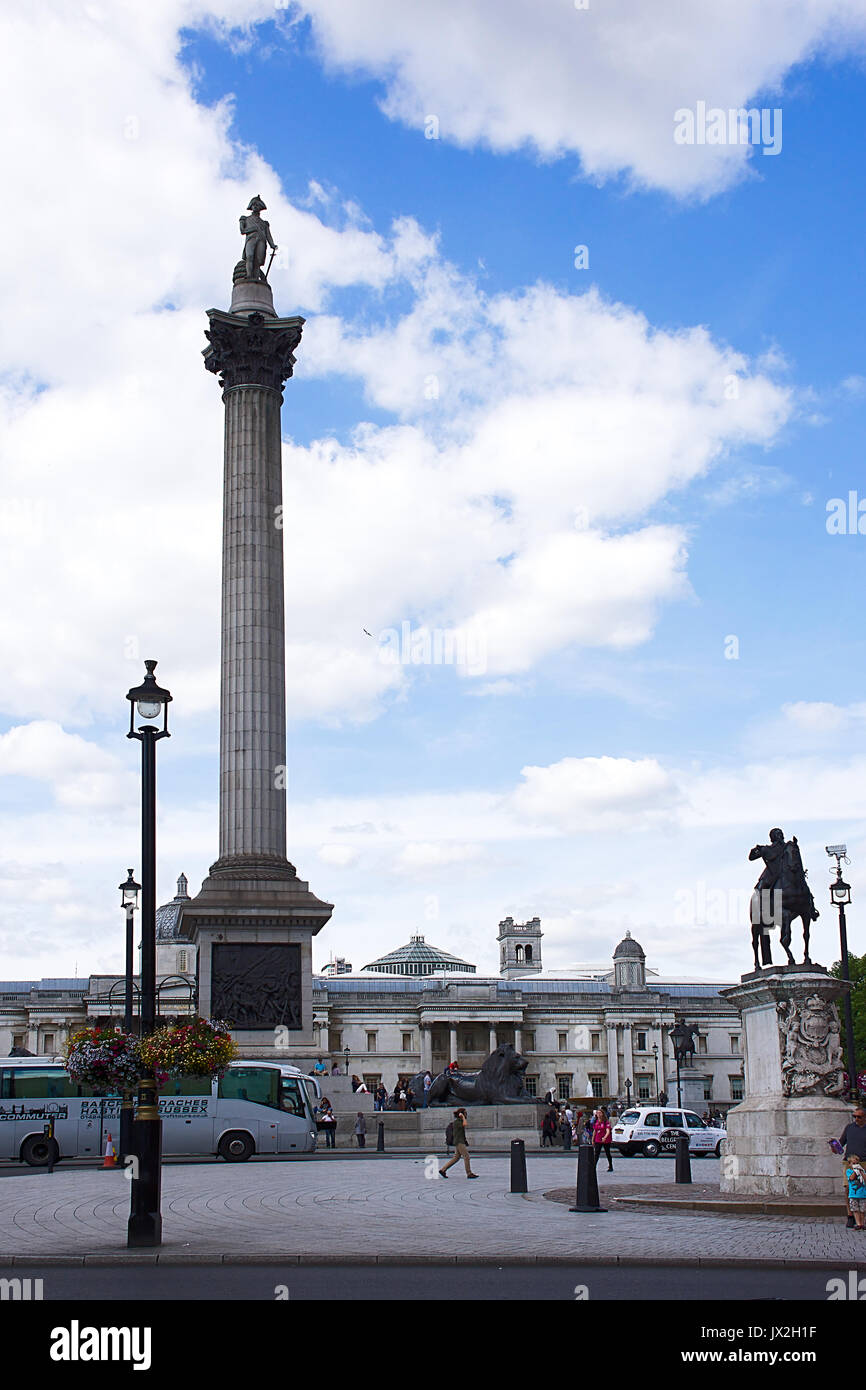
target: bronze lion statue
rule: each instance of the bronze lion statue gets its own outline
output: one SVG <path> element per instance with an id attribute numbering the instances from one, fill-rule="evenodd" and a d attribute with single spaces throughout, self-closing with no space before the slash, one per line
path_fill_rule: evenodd
<path id="1" fill-rule="evenodd" d="M 428 1093 L 428 1105 L 446 1106 L 507 1104 L 511 1103 L 536 1104 L 536 1099 L 527 1092 L 525 1086 L 525 1073 L 528 1063 L 510 1044 L 502 1044 L 487 1058 L 478 1072 L 467 1072 L 447 1069 L 435 1077 Z M 408 1083 L 413 1092 L 416 1106 L 423 1104 L 423 1087 L 424 1073 L 418 1073 Z"/>

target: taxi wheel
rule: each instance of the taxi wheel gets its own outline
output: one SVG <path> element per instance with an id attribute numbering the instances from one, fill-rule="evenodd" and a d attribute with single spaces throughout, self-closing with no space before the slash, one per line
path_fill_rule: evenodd
<path id="1" fill-rule="evenodd" d="M 715 1157 L 720 1159 L 722 1156 L 721 1147 L 722 1141 L 719 1141 L 715 1147 L 714 1152 Z"/>
<path id="2" fill-rule="evenodd" d="M 37 1167 L 53 1166 L 59 1159 L 59 1149 L 56 1140 L 38 1135 L 32 1135 L 23 1141 L 21 1149 L 21 1160 L 30 1166 Z"/>
<path id="3" fill-rule="evenodd" d="M 657 1156 L 660 1151 L 660 1146 L 658 1142 L 651 1140 L 643 1143 L 643 1151 L 646 1156 L 651 1158 Z"/>
<path id="4" fill-rule="evenodd" d="M 248 1160 L 254 1151 L 254 1145 L 250 1135 L 239 1131 L 233 1131 L 223 1135 L 218 1146 L 218 1153 L 226 1162 L 240 1162 Z"/>

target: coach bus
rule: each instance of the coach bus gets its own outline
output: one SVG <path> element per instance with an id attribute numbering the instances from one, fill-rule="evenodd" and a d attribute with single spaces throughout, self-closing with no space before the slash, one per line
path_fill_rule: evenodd
<path id="1" fill-rule="evenodd" d="M 253 1060 L 232 1062 L 221 1078 L 195 1077 L 169 1078 L 159 1091 L 159 1109 L 163 1124 L 163 1154 L 168 1155 L 217 1155 L 230 1162 L 241 1162 L 254 1155 L 314 1151 L 317 1133 L 314 1107 L 321 1094 L 318 1081 L 286 1063 Z M 103 1156 L 109 1132 L 116 1151 L 119 1139 L 120 1096 L 98 1097 L 88 1087 L 74 1083 L 60 1063 L 47 1058 L 0 1058 L 0 1159 L 16 1159 L 38 1168 L 62 1158 Z M 54 1141 L 45 1133 L 49 1121 L 54 1120 Z"/>

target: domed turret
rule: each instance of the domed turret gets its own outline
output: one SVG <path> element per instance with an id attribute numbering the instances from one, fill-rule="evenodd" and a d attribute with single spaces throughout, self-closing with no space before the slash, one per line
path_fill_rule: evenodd
<path id="1" fill-rule="evenodd" d="M 641 990 L 645 988 L 646 977 L 645 970 L 645 954 L 642 947 L 631 935 L 629 930 L 616 948 L 613 955 L 614 969 L 614 988 L 619 989 Z"/>

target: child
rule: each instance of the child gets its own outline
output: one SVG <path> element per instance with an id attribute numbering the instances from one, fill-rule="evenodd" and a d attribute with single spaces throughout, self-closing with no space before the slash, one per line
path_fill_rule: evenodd
<path id="1" fill-rule="evenodd" d="M 866 1173 L 863 1166 L 863 1160 L 850 1151 L 845 1156 L 845 1174 L 848 1182 L 849 1198 L 849 1206 L 854 1217 L 856 1229 L 862 1231 L 864 1227 L 864 1214 L 866 1214 Z"/>

